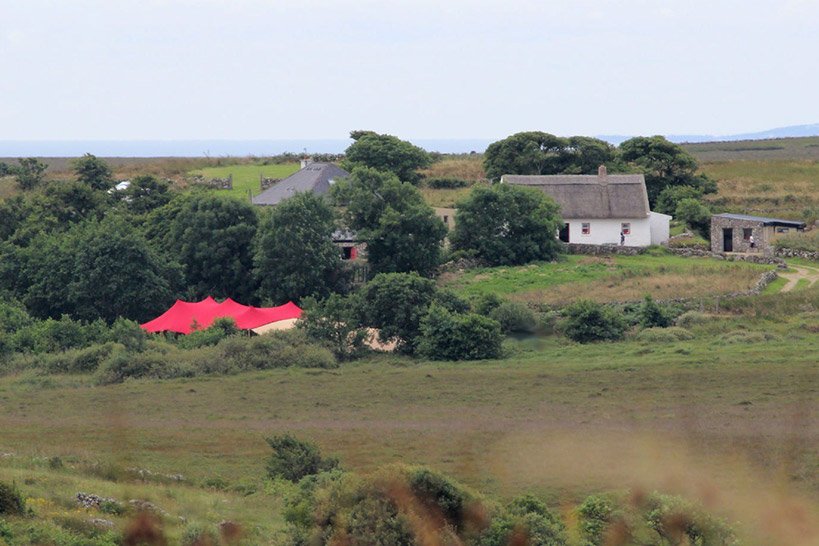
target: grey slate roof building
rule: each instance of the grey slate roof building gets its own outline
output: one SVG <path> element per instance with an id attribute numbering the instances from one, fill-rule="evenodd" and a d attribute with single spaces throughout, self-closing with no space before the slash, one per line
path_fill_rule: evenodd
<path id="1" fill-rule="evenodd" d="M 608 174 L 602 165 L 597 175 L 504 175 L 500 182 L 538 188 L 550 196 L 560 205 L 563 218 L 583 218 L 598 219 L 621 218 L 647 218 L 650 212 L 644 176 L 640 174 Z"/>
<path id="2" fill-rule="evenodd" d="M 278 182 L 252 199 L 253 205 L 268 206 L 274 206 L 298 193 L 311 192 L 320 195 L 327 193 L 333 182 L 348 177 L 350 173 L 331 163 L 320 163 L 310 163 L 292 175 Z"/>

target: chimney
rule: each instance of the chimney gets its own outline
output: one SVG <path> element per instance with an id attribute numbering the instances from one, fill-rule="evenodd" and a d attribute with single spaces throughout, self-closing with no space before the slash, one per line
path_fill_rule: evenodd
<path id="1" fill-rule="evenodd" d="M 607 171 L 606 166 L 601 164 L 598 168 L 598 178 L 602 180 L 600 181 L 602 182 L 606 181 L 607 175 Z"/>

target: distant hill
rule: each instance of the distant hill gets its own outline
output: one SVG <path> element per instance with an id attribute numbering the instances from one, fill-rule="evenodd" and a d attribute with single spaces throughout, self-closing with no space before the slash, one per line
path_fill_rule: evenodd
<path id="1" fill-rule="evenodd" d="M 819 123 L 814 124 L 798 125 L 776 128 L 753 133 L 726 135 L 667 135 L 668 140 L 678 143 L 728 142 L 736 141 L 802 137 L 819 136 Z M 615 145 L 633 137 L 625 135 L 601 135 L 597 137 Z"/>

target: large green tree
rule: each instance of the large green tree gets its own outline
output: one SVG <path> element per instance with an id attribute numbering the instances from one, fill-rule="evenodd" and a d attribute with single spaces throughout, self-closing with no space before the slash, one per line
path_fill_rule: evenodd
<path id="1" fill-rule="evenodd" d="M 109 190 L 113 185 L 114 181 L 111 169 L 106 162 L 87 152 L 85 155 L 73 161 L 74 170 L 78 181 L 87 185 L 96 190 Z"/>
<path id="2" fill-rule="evenodd" d="M 346 149 L 345 169 L 351 170 L 356 166 L 365 166 L 393 173 L 403 182 L 417 183 L 421 178 L 418 170 L 429 166 L 432 162 L 430 154 L 423 149 L 391 135 L 380 134 L 370 131 L 352 131 L 351 136 L 355 142 Z"/>
<path id="3" fill-rule="evenodd" d="M 575 136 L 567 138 L 558 137 L 552 134 L 536 131 L 517 133 L 489 145 L 484 156 L 484 166 L 488 179 L 497 180 L 505 174 L 532 175 L 547 175 L 563 173 L 578 174 L 589 174 L 596 173 L 599 165 L 613 162 L 615 149 L 604 141 L 592 137 Z"/>
<path id="4" fill-rule="evenodd" d="M 359 238 L 368 244 L 368 259 L 372 273 L 415 271 L 427 276 L 432 274 L 439 262 L 442 242 L 446 234 L 446 227 L 425 202 L 419 191 L 410 183 L 402 182 L 393 174 L 366 167 L 356 167 L 348 179 L 336 184 L 332 191 L 337 204 L 345 208 L 345 223 L 357 233 Z"/>
<path id="5" fill-rule="evenodd" d="M 629 166 L 644 173 L 649 200 L 652 207 L 656 204 L 660 194 L 666 188 L 670 186 L 691 186 L 709 194 L 717 190 L 715 183 L 706 177 L 696 173 L 698 166 L 696 160 L 679 145 L 671 142 L 660 135 L 650 137 L 637 137 L 627 140 L 620 144 L 618 151 L 620 160 Z"/>
<path id="6" fill-rule="evenodd" d="M 335 229 L 333 209 L 321 198 L 312 193 L 299 193 L 276 206 L 259 228 L 255 259 L 255 272 L 259 285 L 259 294 L 262 299 L 280 303 L 290 300 L 299 300 L 307 296 L 323 297 L 330 293 L 337 283 L 341 261 L 341 250 L 332 242 L 332 234 Z"/>
<path id="7" fill-rule="evenodd" d="M 360 289 L 358 293 L 361 323 L 379 330 L 379 338 L 382 342 L 397 341 L 399 350 L 410 353 L 415 349 L 420 331 L 421 323 L 436 295 L 436 287 L 434 281 L 422 277 L 415 273 L 383 273 L 376 276 Z"/>
<path id="8" fill-rule="evenodd" d="M 517 265 L 536 260 L 553 260 L 561 249 L 555 235 L 562 224 L 557 203 L 538 190 L 506 184 L 497 184 L 490 187 L 476 187 L 466 200 L 460 204 L 456 214 L 455 227 L 450 237 L 453 248 L 469 252 L 487 263 L 495 265 Z"/>
<path id="9" fill-rule="evenodd" d="M 141 175 L 133 178 L 130 185 L 127 189 L 117 193 L 116 196 L 121 198 L 128 210 L 136 214 L 145 214 L 165 205 L 171 200 L 172 196 L 169 190 L 169 184 L 150 175 Z"/>
<path id="10" fill-rule="evenodd" d="M 239 301 L 248 301 L 255 292 L 253 269 L 254 242 L 258 221 L 255 209 L 250 205 L 239 200 L 205 192 L 181 197 L 156 211 L 149 218 L 148 232 L 151 236 L 158 237 L 163 248 L 183 266 L 189 297 L 203 297 L 209 295 L 216 297 L 231 297 Z"/>
<path id="11" fill-rule="evenodd" d="M 24 190 L 29 190 L 34 188 L 43 182 L 45 173 L 49 165 L 36 158 L 20 158 L 18 161 L 19 165 L 13 168 L 13 172 L 16 176 L 18 185 Z"/>
<path id="12" fill-rule="evenodd" d="M 63 233 L 43 234 L 28 247 L 19 251 L 22 263 L 17 285 L 29 310 L 36 316 L 57 318 L 64 314 L 89 321 L 101 318 L 110 322 L 120 316 L 143 322 L 165 309 L 172 301 L 180 273 L 153 251 L 143 237 L 120 217 L 110 215 L 101 221 L 90 220 L 75 226 Z"/>

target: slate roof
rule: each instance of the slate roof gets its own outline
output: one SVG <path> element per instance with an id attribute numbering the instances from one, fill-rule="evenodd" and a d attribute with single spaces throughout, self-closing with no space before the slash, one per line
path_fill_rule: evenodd
<path id="1" fill-rule="evenodd" d="M 330 187 L 330 180 L 338 180 L 348 177 L 350 173 L 331 163 L 315 163 L 309 164 L 290 176 L 278 182 L 252 199 L 253 205 L 273 206 L 300 192 L 312 192 L 319 195 L 326 193 Z"/>
<path id="2" fill-rule="evenodd" d="M 539 188 L 556 201 L 561 206 L 561 214 L 564 219 L 591 219 L 646 218 L 650 212 L 644 177 L 642 174 L 618 174 L 609 175 L 503 175 L 501 182 Z"/>
<path id="3" fill-rule="evenodd" d="M 807 226 L 805 222 L 773 218 L 731 213 L 716 214 L 714 216 L 723 218 L 748 221 L 761 223 L 764 226 L 771 226 L 792 227 L 798 229 L 803 229 Z"/>

